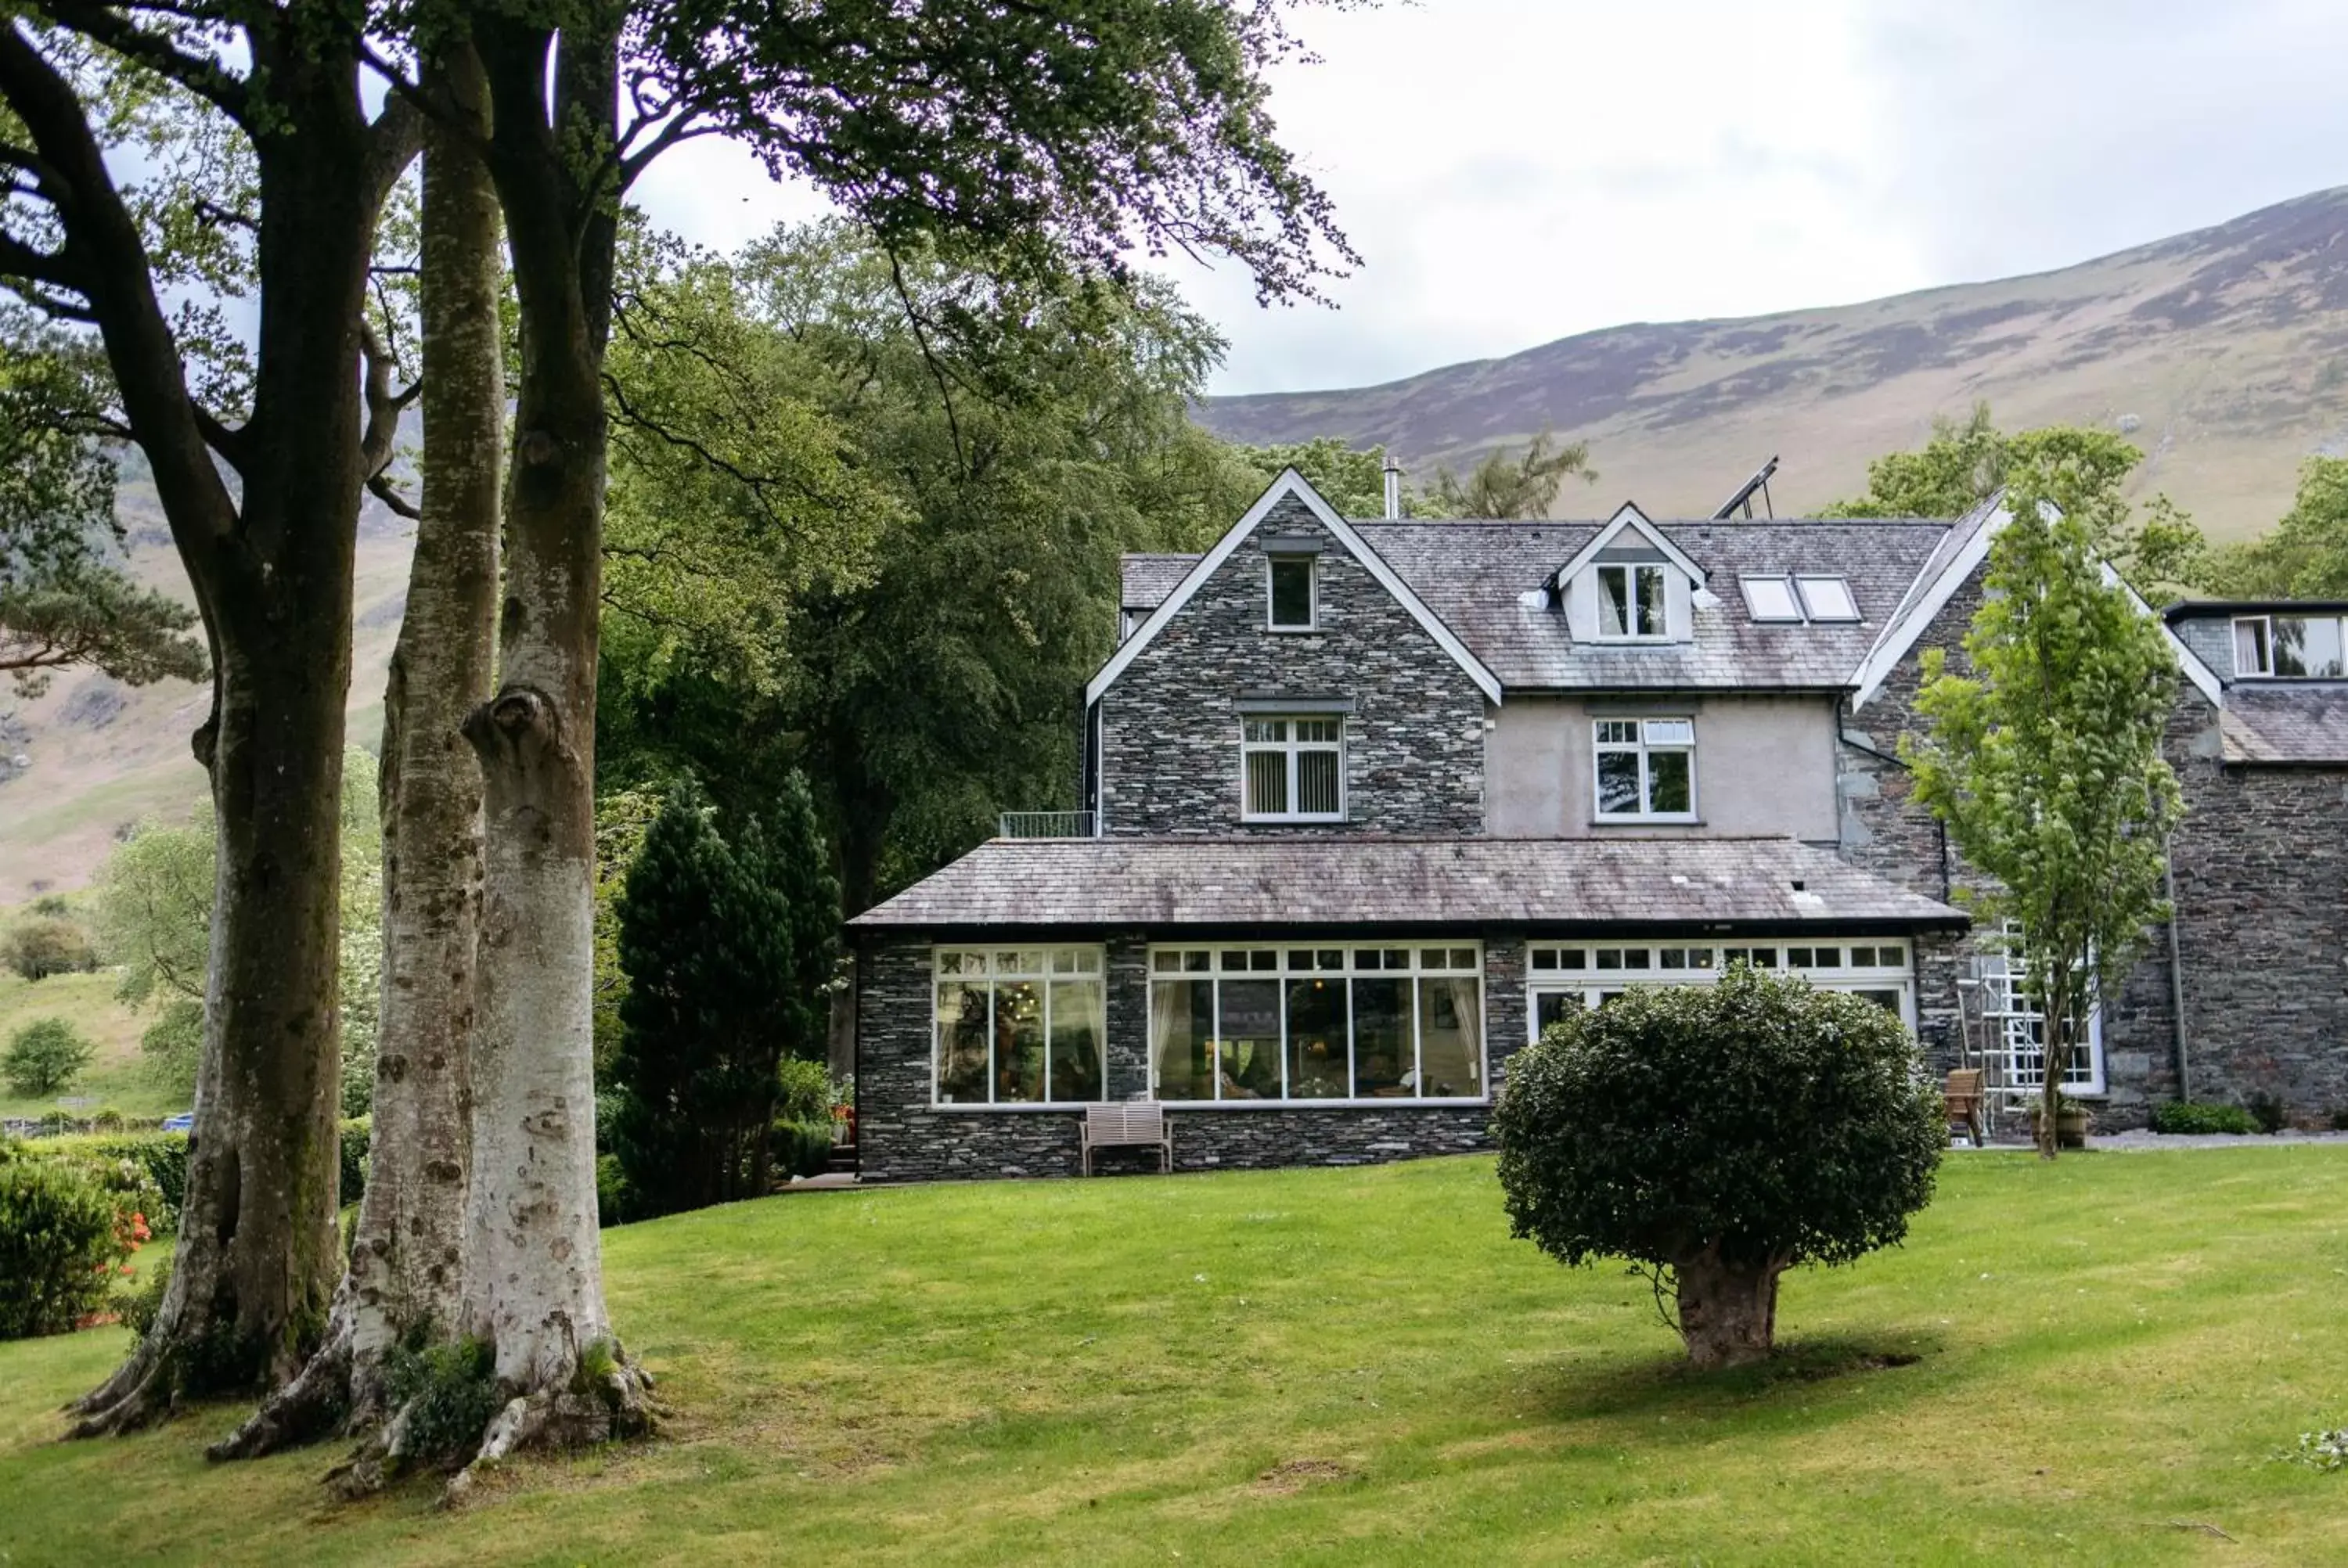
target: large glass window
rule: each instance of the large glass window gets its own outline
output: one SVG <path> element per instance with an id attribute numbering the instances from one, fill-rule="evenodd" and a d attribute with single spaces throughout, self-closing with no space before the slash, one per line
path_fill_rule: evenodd
<path id="1" fill-rule="evenodd" d="M 1665 567 L 1660 564 L 1601 564 L 1595 568 L 1599 604 L 1599 636 L 1607 639 L 1663 639 L 1668 636 Z"/>
<path id="2" fill-rule="evenodd" d="M 1242 766 L 1243 817 L 1255 820 L 1338 820 L 1344 816 L 1343 718 L 1332 717 L 1248 718 L 1243 723 Z"/>
<path id="3" fill-rule="evenodd" d="M 1480 948 L 1448 945 L 1356 946 L 1318 944 L 1153 949 L 1150 956 L 1150 1057 L 1157 1099 L 1226 1102 L 1387 1099 L 1481 1099 L 1486 1094 Z"/>
<path id="4" fill-rule="evenodd" d="M 2234 620 L 2235 659 L 2237 675 L 2312 679 L 2341 679 L 2348 676 L 2348 633 L 2340 616 L 2277 615 L 2242 616 Z"/>
<path id="5" fill-rule="evenodd" d="M 1737 941 L 1728 945 L 1690 944 L 1682 938 L 1651 943 L 1534 944 L 1528 948 L 1529 1025 L 1532 1038 L 1573 1010 L 1603 1006 L 1631 985 L 1703 985 L 1714 983 L 1732 965 L 1742 963 L 1759 968 L 1800 975 L 1819 989 L 1850 992 L 1883 1007 L 1914 1027 L 1913 982 L 1907 943 L 1869 938 L 1856 939 L 1807 938 L 1798 941 Z"/>
<path id="6" fill-rule="evenodd" d="M 1594 721 L 1595 808 L 1600 819 L 1688 819 L 1694 817 L 1694 722 L 1684 719 L 1601 719 Z"/>
<path id="7" fill-rule="evenodd" d="M 1023 1104 L 1097 1101 L 1104 1098 L 1106 1008 L 1103 953 L 1100 948 L 1066 947 L 1029 948 L 940 948 L 935 955 L 934 1061 L 938 1104 Z"/>
<path id="8" fill-rule="evenodd" d="M 1268 556 L 1269 626 L 1281 630 L 1312 630 L 1315 621 L 1315 558 L 1309 554 Z"/>

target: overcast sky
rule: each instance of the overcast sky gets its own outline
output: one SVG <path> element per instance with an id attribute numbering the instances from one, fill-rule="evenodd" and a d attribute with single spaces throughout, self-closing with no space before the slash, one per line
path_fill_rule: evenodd
<path id="1" fill-rule="evenodd" d="M 1375 12 L 1300 14 L 1299 29 L 1323 58 L 1278 77 L 1272 104 L 1284 138 L 1330 192 L 1365 265 L 1329 291 L 1338 308 L 1258 308 L 1239 270 L 1177 274 L 1231 342 L 1216 392 L 1288 390 L 1374 383 L 1623 322 L 1751 314 L 2050 269 L 2348 181 L 2348 6 L 2338 0 L 1648 0 L 1639 5 L 1558 0 L 1392 0 Z M 726 246 L 820 207 L 724 147 L 685 147 L 637 190 L 658 220 L 705 243 Z"/>

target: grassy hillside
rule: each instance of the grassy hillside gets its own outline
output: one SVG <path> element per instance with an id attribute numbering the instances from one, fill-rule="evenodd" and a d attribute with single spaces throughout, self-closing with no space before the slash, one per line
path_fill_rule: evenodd
<path id="1" fill-rule="evenodd" d="M 2300 460 L 2309 453 L 2348 451 L 2348 187 L 2263 210 L 2230 222 L 2045 274 L 1937 290 L 1870 302 L 1740 320 L 1622 325 L 1376 387 L 1211 400 L 1202 416 L 1215 429 L 1252 442 L 1335 435 L 1360 444 L 1388 443 L 1420 471 L 1550 429 L 1590 443 L 1601 482 L 1560 497 L 1561 515 L 1604 516 L 1627 496 L 1660 516 L 1706 516 L 1770 454 L 1784 457 L 1774 492 L 1780 514 L 1797 514 L 1860 487 L 1868 457 L 1921 441 L 1936 412 L 1960 415 L 1984 396 L 2008 428 L 2057 421 L 2123 425 L 2150 454 L 2138 487 L 2170 494 L 2220 538 L 2260 532 L 2288 506 Z"/>
<path id="2" fill-rule="evenodd" d="M 2348 1258 L 2348 1148 L 2302 1145 L 2197 1153 L 1954 1157 L 1908 1246 L 1843 1270 L 1790 1276 L 1779 1317 L 1790 1354 L 1771 1368 L 1704 1378 L 1686 1374 L 1642 1283 L 1610 1268 L 1568 1273 L 1508 1235 L 1488 1159 L 1374 1169 L 934 1187 L 788 1196 L 607 1233 L 612 1302 L 626 1343 L 649 1358 L 673 1411 L 668 1441 L 560 1463 L 520 1463 L 461 1514 L 436 1514 L 428 1486 L 355 1507 L 329 1507 L 315 1484 L 334 1450 L 225 1468 L 200 1457 L 236 1412 L 215 1409 L 129 1440 L 61 1446 L 56 1406 L 99 1378 L 123 1348 L 118 1329 L 0 1348 L 0 1563 L 2302 1563 L 2348 1560 L 2348 1479 L 2273 1460 L 2303 1430 L 2348 1419 L 2348 1348 L 2337 1313 Z"/>
<path id="3" fill-rule="evenodd" d="M 90 1110 L 110 1107 L 134 1117 L 163 1116 L 191 1108 L 186 1099 L 160 1086 L 141 1053 L 139 1040 L 155 1015 L 136 1012 L 116 999 L 117 973 L 60 974 L 32 983 L 0 971 L 0 1044 L 32 1021 L 51 1017 L 65 1019 L 98 1048 L 91 1065 L 64 1094 L 88 1101 Z M 0 1117 L 35 1118 L 56 1108 L 56 1097 L 18 1097 L 0 1081 Z"/>

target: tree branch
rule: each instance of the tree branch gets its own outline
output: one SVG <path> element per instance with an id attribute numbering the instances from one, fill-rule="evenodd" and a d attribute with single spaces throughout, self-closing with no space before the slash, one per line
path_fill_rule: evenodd
<path id="1" fill-rule="evenodd" d="M 246 83 L 222 68 L 218 62 L 185 52 L 162 36 L 138 26 L 118 10 L 79 0 L 40 0 L 38 10 L 60 26 L 88 38 L 114 53 L 156 72 L 209 102 L 248 131 L 252 130 L 250 89 Z"/>
<path id="2" fill-rule="evenodd" d="M 412 521 L 421 519 L 421 508 L 406 498 L 384 472 L 369 477 L 367 489 L 396 515 Z"/>

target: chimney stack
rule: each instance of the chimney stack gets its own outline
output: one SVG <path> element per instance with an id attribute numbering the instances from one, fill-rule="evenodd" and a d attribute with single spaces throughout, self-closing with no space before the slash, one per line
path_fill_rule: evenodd
<path id="1" fill-rule="evenodd" d="M 1401 514 L 1401 485 L 1403 470 L 1389 448 L 1384 468 L 1384 515 L 1386 520 L 1399 520 Z"/>

